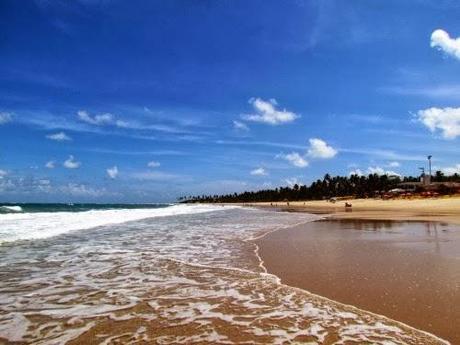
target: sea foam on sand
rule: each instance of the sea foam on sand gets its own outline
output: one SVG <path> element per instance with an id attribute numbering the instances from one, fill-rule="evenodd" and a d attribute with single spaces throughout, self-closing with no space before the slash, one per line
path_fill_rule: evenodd
<path id="1" fill-rule="evenodd" d="M 391 320 L 325 299 L 302 290 L 281 284 L 277 277 L 265 273 L 256 255 L 256 245 L 247 239 L 257 237 L 267 232 L 315 220 L 317 216 L 215 206 L 172 207 L 161 211 L 164 216 L 151 217 L 147 210 L 121 213 L 129 223 L 113 224 L 122 217 L 105 220 L 109 225 L 77 231 L 67 222 L 65 234 L 43 240 L 13 242 L 0 248 L 2 259 L 0 266 L 0 338 L 37 344 L 62 344 L 72 340 L 82 344 L 94 342 L 132 344 L 150 342 L 161 344 L 189 344 L 194 342 L 230 344 L 235 343 L 263 343 L 280 344 L 292 342 L 319 343 L 334 340 L 335 345 L 351 341 L 378 344 L 442 344 L 442 340 Z M 87 225 L 96 218 L 82 215 Z M 44 216 L 39 216 L 37 223 L 43 226 Z"/>

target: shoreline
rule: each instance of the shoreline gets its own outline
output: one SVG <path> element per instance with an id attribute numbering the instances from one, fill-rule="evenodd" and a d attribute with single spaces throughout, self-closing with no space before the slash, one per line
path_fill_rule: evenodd
<path id="1" fill-rule="evenodd" d="M 437 224 L 441 226 L 460 225 L 460 196 L 427 199 L 398 199 L 388 200 L 366 199 L 357 199 L 338 201 L 334 203 L 327 201 L 269 202 L 249 203 L 239 204 L 240 206 L 274 210 L 285 212 L 305 212 L 324 216 L 323 218 L 303 225 L 308 228 L 312 223 L 325 222 L 341 223 L 348 222 L 360 223 L 365 222 L 377 223 L 410 224 Z M 441 340 L 448 339 L 453 344 L 460 340 L 460 335 L 455 334 L 446 337 L 446 332 L 438 332 L 432 330 L 429 322 L 430 327 L 424 327 L 419 324 L 414 325 L 404 317 L 400 318 L 365 305 L 361 305 L 351 300 L 337 298 L 321 290 L 312 291 L 308 284 L 296 283 L 290 280 L 284 272 L 274 269 L 268 259 L 277 248 L 271 248 L 271 252 L 267 254 L 263 243 L 267 238 L 274 237 L 279 233 L 286 234 L 281 231 L 290 229 L 279 229 L 276 231 L 268 232 L 255 241 L 256 249 L 255 254 L 261 259 L 261 265 L 267 273 L 272 274 L 279 278 L 281 283 L 304 290 L 310 293 L 344 305 L 349 306 L 375 314 L 435 337 Z M 448 323 L 460 322 L 459 318 L 444 321 Z M 345 207 L 345 201 L 352 204 L 351 209 Z M 277 257 L 278 261 L 286 261 L 286 257 Z M 295 265 L 291 260 L 286 266 Z M 427 320 L 432 316 L 425 316 Z M 304 266 L 309 264 L 305 261 Z M 401 299 L 402 305 L 405 300 Z M 455 270 L 459 267 L 457 263 Z M 453 299 L 452 304 L 456 303 Z"/>
<path id="2" fill-rule="evenodd" d="M 331 219 L 350 219 L 373 220 L 416 221 L 434 221 L 460 225 L 460 196 L 454 196 L 450 197 L 445 197 L 425 199 L 394 199 L 390 200 L 374 199 L 355 199 L 343 200 L 333 203 L 325 200 L 311 201 L 275 202 L 235 203 L 221 204 L 224 205 L 237 205 L 245 207 L 267 208 L 290 212 L 304 212 L 326 216 Z M 345 208 L 345 202 L 352 203 L 352 208 Z"/>
<path id="3" fill-rule="evenodd" d="M 364 218 L 352 217 L 334 217 L 334 214 L 326 214 L 324 218 L 293 227 L 278 229 L 268 232 L 252 240 L 255 246 L 255 255 L 260 259 L 260 265 L 267 274 L 275 276 L 279 279 L 279 284 L 302 290 L 310 294 L 358 311 L 363 311 L 386 319 L 395 324 L 398 324 L 418 332 L 421 332 L 438 340 L 443 343 L 449 344 L 453 344 L 460 339 L 459 335 L 453 334 L 454 340 L 446 338 L 445 334 L 436 333 L 426 328 L 420 328 L 420 325 L 413 325 L 404 319 L 397 318 L 393 315 L 389 315 L 377 309 L 371 308 L 346 300 L 336 298 L 319 290 L 314 291 L 306 284 L 293 283 L 289 278 L 289 274 L 285 274 L 283 270 L 278 270 L 273 268 L 273 260 L 279 262 L 283 261 L 287 262 L 287 266 L 295 266 L 294 262 L 287 259 L 284 255 L 280 254 L 273 259 L 274 250 L 284 252 L 279 241 L 279 237 L 284 237 L 289 230 L 313 226 L 318 223 L 335 223 L 339 224 L 343 222 L 380 222 L 373 220 Z M 418 219 L 401 220 L 398 216 L 396 219 L 381 219 L 380 221 L 386 223 L 401 223 L 416 224 L 433 222 L 433 217 L 428 217 L 422 220 Z M 277 246 L 274 248 L 266 248 L 266 240 L 270 241 L 272 237 L 278 237 Z M 293 212 L 301 212 L 298 208 Z M 449 320 L 455 324 L 456 320 Z M 281 209 L 284 211 L 293 211 L 291 210 Z M 297 239 L 294 240 L 298 246 Z M 315 278 L 309 276 L 308 279 Z M 444 222 L 446 218 L 442 218 Z M 309 263 L 301 263 L 306 265 Z"/>
<path id="4" fill-rule="evenodd" d="M 259 267 L 263 270 L 263 274 L 273 277 L 279 286 L 284 286 L 326 301 L 334 305 L 342 306 L 346 310 L 350 310 L 359 313 L 365 313 L 382 319 L 386 321 L 390 324 L 395 325 L 404 329 L 408 329 L 414 332 L 423 334 L 442 344 L 449 345 L 453 343 L 433 333 L 410 325 L 402 321 L 394 319 L 386 315 L 377 313 L 366 309 L 362 309 L 358 306 L 329 298 L 326 296 L 315 293 L 305 288 L 285 283 L 280 275 L 270 272 L 265 265 L 265 261 L 260 253 L 261 243 L 265 238 L 275 233 L 282 232 L 286 230 L 303 226 L 307 226 L 310 224 L 322 221 L 327 221 L 329 218 L 320 218 L 318 219 L 285 228 L 278 228 L 264 233 L 256 237 L 243 240 L 246 242 L 251 242 L 255 245 L 254 253 L 259 261 Z"/>

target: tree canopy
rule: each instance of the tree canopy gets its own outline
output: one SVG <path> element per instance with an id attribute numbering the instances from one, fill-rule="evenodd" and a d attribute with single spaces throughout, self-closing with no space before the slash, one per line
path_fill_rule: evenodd
<path id="1" fill-rule="evenodd" d="M 398 187 L 401 183 L 410 182 L 420 182 L 420 176 L 416 177 L 406 176 L 406 177 L 371 174 L 364 176 L 355 175 L 345 176 L 331 176 L 327 173 L 322 179 L 319 179 L 309 185 L 310 186 L 296 184 L 292 186 L 280 187 L 273 189 L 267 189 L 222 195 L 207 195 L 182 197 L 178 199 L 183 202 L 267 202 L 309 200 L 317 200 L 328 199 L 334 197 L 344 197 L 348 196 L 361 198 L 366 197 L 372 197 Z M 441 171 L 437 171 L 432 178 L 432 182 L 460 182 L 460 177 L 457 173 L 451 176 L 445 176 Z"/>

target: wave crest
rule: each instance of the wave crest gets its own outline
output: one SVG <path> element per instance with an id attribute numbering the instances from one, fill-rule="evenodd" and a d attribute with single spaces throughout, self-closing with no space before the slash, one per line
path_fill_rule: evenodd
<path id="1" fill-rule="evenodd" d="M 23 212 L 23 210 L 21 206 L 17 206 L 16 205 L 12 206 L 0 206 L 0 213 L 19 213 Z"/>

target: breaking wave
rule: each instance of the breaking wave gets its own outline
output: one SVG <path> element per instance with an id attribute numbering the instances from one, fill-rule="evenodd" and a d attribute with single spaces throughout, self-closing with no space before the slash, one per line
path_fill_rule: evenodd
<path id="1" fill-rule="evenodd" d="M 18 213 L 23 211 L 24 210 L 20 207 L 22 206 L 0 206 L 0 214 L 3 213 Z"/>

